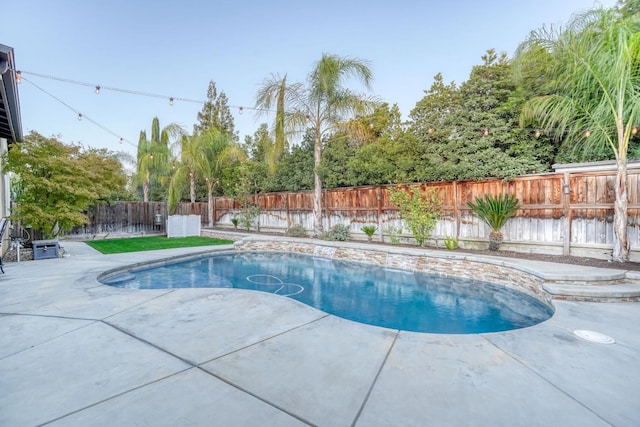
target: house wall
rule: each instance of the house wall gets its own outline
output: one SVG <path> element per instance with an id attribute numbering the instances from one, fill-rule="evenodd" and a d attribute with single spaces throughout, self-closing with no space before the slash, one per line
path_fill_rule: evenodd
<path id="1" fill-rule="evenodd" d="M 2 168 L 0 163 L 0 214 L 3 219 L 9 215 L 9 178 Z M 10 244 L 9 237 L 9 230 L 8 226 L 2 238 L 2 244 L 1 246 L 3 256 Z M 0 138 L 0 158 L 8 151 L 8 141 L 4 138 Z"/>

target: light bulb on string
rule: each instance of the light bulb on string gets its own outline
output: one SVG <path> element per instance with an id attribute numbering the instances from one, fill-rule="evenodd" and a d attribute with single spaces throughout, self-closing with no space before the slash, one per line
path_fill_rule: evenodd
<path id="1" fill-rule="evenodd" d="M 243 114 L 243 108 L 241 105 L 239 108 L 239 114 Z"/>
<path id="2" fill-rule="evenodd" d="M 487 136 L 489 135 L 489 131 L 488 128 L 485 128 L 483 131 L 483 136 Z"/>
<path id="3" fill-rule="evenodd" d="M 307 123 L 311 122 L 309 121 L 311 120 L 309 115 L 305 115 L 307 116 L 305 118 Z"/>
<path id="4" fill-rule="evenodd" d="M 172 106 L 173 106 L 174 100 L 173 96 L 172 98 L 171 96 L 169 99 L 169 105 Z"/>
<path id="5" fill-rule="evenodd" d="M 429 134 L 433 133 L 434 129 L 433 127 L 429 127 L 427 131 Z"/>
<path id="6" fill-rule="evenodd" d="M 631 132 L 632 134 L 633 135 L 639 134 L 638 133 L 638 129 L 637 127 L 633 127 Z"/>
<path id="7" fill-rule="evenodd" d="M 96 94 L 100 94 L 101 87 L 98 84 L 95 88 L 95 92 Z"/>
<path id="8" fill-rule="evenodd" d="M 15 72 L 15 78 L 17 84 L 21 83 L 21 70 L 20 72 L 19 70 Z"/>
<path id="9" fill-rule="evenodd" d="M 586 130 L 584 134 L 585 138 L 587 138 L 591 136 L 591 132 L 590 130 Z"/>
<path id="10" fill-rule="evenodd" d="M 541 134 L 540 130 L 536 130 L 534 135 L 537 140 L 541 135 Z"/>
<path id="11" fill-rule="evenodd" d="M 78 121 L 82 120 L 82 116 L 83 117 L 81 113 L 78 113 L 77 119 Z"/>
<path id="12" fill-rule="evenodd" d="M 123 144 L 123 140 L 122 136 L 119 140 L 119 143 L 122 144 Z"/>

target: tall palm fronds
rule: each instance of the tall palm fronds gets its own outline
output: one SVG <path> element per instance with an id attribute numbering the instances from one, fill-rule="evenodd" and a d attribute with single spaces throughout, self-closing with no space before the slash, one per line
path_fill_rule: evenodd
<path id="1" fill-rule="evenodd" d="M 291 96 L 302 88 L 300 83 L 295 83 L 288 86 L 286 79 L 286 73 L 282 78 L 277 74 L 272 74 L 269 78 L 265 79 L 257 94 L 255 104 L 259 114 L 263 114 L 274 113 L 271 109 L 275 102 L 275 115 L 274 124 L 272 130 L 274 134 L 274 144 L 265 148 L 266 161 L 270 171 L 275 172 L 277 162 L 284 151 L 287 144 L 286 132 L 287 128 L 286 122 L 287 118 L 287 114 L 285 109 Z"/>
<path id="2" fill-rule="evenodd" d="M 577 150 L 590 151 L 608 148 L 616 159 L 615 201 L 613 259 L 620 262 L 628 260 L 630 247 L 627 237 L 627 193 L 626 184 L 628 148 L 632 130 L 640 120 L 640 34 L 637 17 L 621 18 L 614 9 L 595 9 L 577 16 L 563 29 L 543 29 L 533 32 L 519 50 L 521 55 L 541 47 L 552 57 L 547 77 L 551 83 L 549 94 L 531 99 L 524 105 L 521 120 L 523 126 L 531 125 L 538 126 L 566 144 L 570 144 Z"/>
<path id="3" fill-rule="evenodd" d="M 192 159 L 195 172 L 206 181 L 207 187 L 208 211 L 208 217 L 209 227 L 212 227 L 214 222 L 213 214 L 214 192 L 215 188 L 221 184 L 223 170 L 237 162 L 244 160 L 246 155 L 237 145 L 233 143 L 233 135 L 219 132 L 216 128 L 211 128 L 194 137 L 192 150 Z"/>
<path id="4" fill-rule="evenodd" d="M 267 109 L 273 99 L 284 99 L 284 112 L 282 116 L 285 130 L 298 135 L 303 135 L 309 127 L 314 131 L 314 232 L 317 236 L 323 231 L 321 203 L 322 179 L 318 172 L 321 161 L 322 146 L 324 137 L 348 123 L 353 117 L 371 113 L 376 104 L 374 99 L 355 93 L 343 86 L 353 79 L 360 82 L 369 90 L 373 75 L 367 62 L 353 58 L 347 58 L 334 55 L 323 54 L 322 58 L 318 61 L 309 75 L 306 84 L 284 85 L 285 79 L 274 76 L 266 81 L 264 86 L 258 93 L 258 108 Z M 284 98 L 277 98 L 277 93 Z M 280 88 L 285 92 L 282 96 Z"/>

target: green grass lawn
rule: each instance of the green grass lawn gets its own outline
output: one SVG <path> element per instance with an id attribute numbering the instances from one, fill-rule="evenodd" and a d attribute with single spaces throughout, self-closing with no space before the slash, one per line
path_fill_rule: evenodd
<path id="1" fill-rule="evenodd" d="M 104 254 L 110 254 L 153 250 L 175 248 L 203 246 L 220 245 L 230 244 L 234 242 L 227 240 L 223 240 L 198 236 L 178 238 L 169 238 L 162 236 L 152 236 L 148 237 L 143 237 L 86 241 L 87 244 Z"/>

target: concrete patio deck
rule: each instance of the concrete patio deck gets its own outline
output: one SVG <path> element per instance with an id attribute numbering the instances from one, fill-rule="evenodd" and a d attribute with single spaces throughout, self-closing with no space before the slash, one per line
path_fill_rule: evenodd
<path id="1" fill-rule="evenodd" d="M 594 303 L 555 301 L 556 313 L 551 319 L 533 327 L 507 332 L 472 335 L 445 335 L 412 333 L 378 328 L 341 319 L 283 297 L 257 292 L 229 289 L 126 290 L 102 285 L 96 281 L 97 274 L 115 267 L 191 252 L 203 252 L 203 247 L 103 256 L 81 242 L 62 242 L 69 257 L 7 264 L 0 278 L 0 426 L 130 426 L 290 426 L 301 425 L 334 426 L 639 426 L 640 418 L 640 303 Z M 527 267 L 555 277 L 620 273 L 615 270 L 594 271 L 588 268 L 536 262 Z M 616 344 L 598 344 L 578 338 L 573 332 L 580 328 L 613 336 Z"/>

